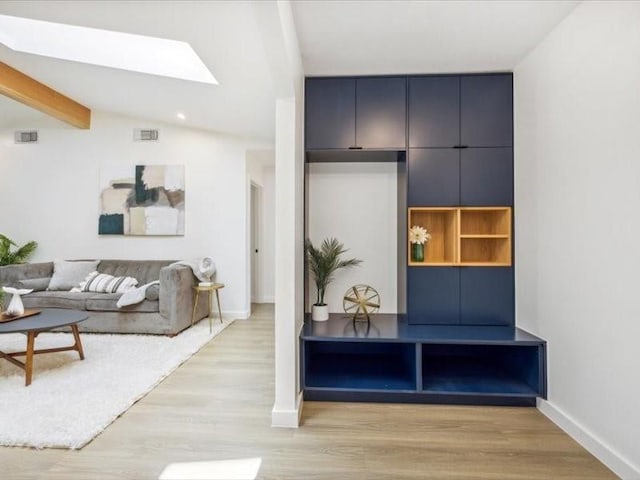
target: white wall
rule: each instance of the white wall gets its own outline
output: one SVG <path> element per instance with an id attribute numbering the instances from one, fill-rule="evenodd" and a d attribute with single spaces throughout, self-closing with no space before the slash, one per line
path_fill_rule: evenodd
<path id="1" fill-rule="evenodd" d="M 640 449 L 638 445 L 640 426 L 640 360 L 638 345 L 640 330 L 639 275 L 640 197 L 640 2 L 583 2 L 515 69 L 516 145 L 516 265 L 517 313 L 518 325 L 548 340 L 548 363 L 549 398 L 539 408 L 624 478 L 640 478 Z"/>
<path id="2" fill-rule="evenodd" d="M 262 192 L 263 198 L 262 233 L 262 254 L 261 291 L 261 302 L 272 303 L 275 301 L 275 168 L 266 166 L 262 170 L 263 178 L 263 188 Z"/>
<path id="3" fill-rule="evenodd" d="M 319 248 L 324 238 L 335 237 L 349 250 L 341 258 L 358 258 L 364 261 L 358 266 L 337 271 L 334 280 L 327 289 L 325 300 L 331 312 L 343 313 L 343 297 L 347 289 L 356 284 L 366 284 L 374 287 L 380 295 L 381 301 L 380 313 L 397 313 L 397 163 L 361 163 L 309 163 L 308 192 L 308 225 L 309 237 L 315 246 Z M 316 289 L 311 276 L 308 307 L 316 301 Z"/>
<path id="4" fill-rule="evenodd" d="M 271 149 L 247 150 L 247 236 L 247 244 L 248 248 L 247 255 L 251 258 L 254 254 L 251 249 L 250 227 L 251 211 L 251 183 L 255 184 L 258 188 L 260 198 L 258 199 L 260 229 L 257 262 L 258 260 L 257 280 L 258 284 L 257 292 L 251 292 L 248 285 L 248 295 L 258 303 L 273 303 L 275 299 L 275 231 L 274 227 L 275 217 L 275 202 L 274 179 L 275 151 Z M 247 264 L 248 275 L 251 275 L 251 265 Z"/>
<path id="5" fill-rule="evenodd" d="M 67 128 L 40 128 L 39 144 L 33 145 L 17 145 L 13 143 L 13 130 L 0 132 L 0 230 L 20 243 L 31 240 L 40 242 L 33 261 L 46 261 L 58 258 L 182 259 L 208 255 L 213 257 L 217 265 L 217 280 L 227 284 L 221 295 L 223 313 L 237 317 L 246 317 L 248 302 L 245 291 L 249 279 L 246 274 L 245 187 L 246 178 L 245 155 L 246 148 L 265 146 L 244 139 L 94 112 L 91 129 L 86 131 Z M 99 174 L 101 165 L 132 165 L 137 164 L 184 164 L 186 179 L 186 220 L 184 236 L 160 237 L 98 236 L 99 197 Z M 132 132 L 135 127 L 160 128 L 159 143 L 134 142 Z"/>

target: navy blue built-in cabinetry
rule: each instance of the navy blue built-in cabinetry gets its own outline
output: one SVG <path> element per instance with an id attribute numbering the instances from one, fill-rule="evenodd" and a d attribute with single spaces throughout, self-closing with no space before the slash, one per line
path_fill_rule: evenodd
<path id="1" fill-rule="evenodd" d="M 534 405 L 536 396 L 546 396 L 545 341 L 515 328 L 513 244 L 513 101 L 511 73 L 483 74 L 307 78 L 305 88 L 305 146 L 308 162 L 392 161 L 398 163 L 398 316 L 375 315 L 369 324 L 334 315 L 324 326 L 306 319 L 302 340 L 302 383 L 307 399 L 505 404 Z M 431 234 L 422 258 L 412 256 L 406 232 L 414 225 L 425 227 Z"/>
<path id="2" fill-rule="evenodd" d="M 479 268 L 473 267 L 460 267 L 460 325 L 495 325 L 512 326 L 514 322 L 514 273 L 512 267 Z"/>
<path id="3" fill-rule="evenodd" d="M 306 150 L 356 149 L 377 149 L 404 150 L 406 146 L 406 77 L 370 77 L 366 78 L 318 78 L 306 79 L 306 97 L 305 146 Z"/>
<path id="4" fill-rule="evenodd" d="M 509 206 L 513 205 L 513 148 L 508 147 L 504 148 L 471 148 L 460 150 L 460 204 L 467 206 L 489 206 L 498 205 Z"/>
<path id="5" fill-rule="evenodd" d="M 537 397 L 546 397 L 546 342 L 514 327 L 458 327 L 431 325 L 427 326 L 409 325 L 403 316 L 383 314 L 374 316 L 370 323 L 353 321 L 344 315 L 332 314 L 327 322 L 316 322 L 306 319 L 301 337 L 302 382 L 305 399 L 310 400 L 504 405 L 535 406 Z"/>
<path id="6" fill-rule="evenodd" d="M 432 76 L 409 77 L 409 148 L 490 147 L 512 147 L 513 127 L 512 74 L 492 74 L 490 75 Z"/>
<path id="7" fill-rule="evenodd" d="M 355 145 L 355 79 L 349 78 L 331 78 L 329 79 L 309 79 L 306 86 L 305 101 L 305 123 L 307 132 L 305 145 L 307 150 L 324 149 L 347 149 Z"/>
<path id="8" fill-rule="evenodd" d="M 407 303 L 410 309 L 409 318 L 429 319 L 429 324 L 460 325 L 460 270 L 456 268 L 434 266 L 426 268 L 420 267 L 409 268 L 407 278 Z M 411 323 L 427 323 L 427 322 L 415 322 Z"/>
<path id="9" fill-rule="evenodd" d="M 419 224 L 431 231 L 439 228 L 439 223 L 428 219 L 421 225 L 419 214 L 424 218 L 430 207 L 513 207 L 513 127 L 512 74 L 494 74 L 490 75 L 450 75 L 409 77 L 409 104 L 408 207 L 425 207 L 409 220 L 410 224 Z M 513 275 L 511 248 L 507 251 L 504 242 L 512 243 L 511 229 L 498 231 L 489 226 L 482 231 L 443 233 L 451 252 L 447 267 L 442 267 L 442 258 L 427 258 L 424 263 L 410 263 L 407 274 L 407 313 L 411 324 L 514 325 Z M 445 274 L 449 284 L 454 284 L 453 277 L 459 282 L 446 296 L 434 295 L 432 291 L 440 291 Z M 485 301 L 475 295 L 472 285 L 482 286 Z M 442 236 L 436 233 L 435 241 L 425 248 L 436 249 Z M 455 229 L 458 221 L 456 217 L 450 230 Z M 430 273 L 416 272 L 423 269 L 434 270 Z M 425 277 L 419 282 L 411 282 L 416 277 Z M 506 238 L 496 238 L 499 233 L 504 233 Z M 452 295 L 457 295 L 457 303 L 452 301 Z M 442 269 L 455 270 L 443 274 Z M 477 266 L 468 266 L 475 261 Z M 458 309 L 452 309 L 453 302 Z"/>

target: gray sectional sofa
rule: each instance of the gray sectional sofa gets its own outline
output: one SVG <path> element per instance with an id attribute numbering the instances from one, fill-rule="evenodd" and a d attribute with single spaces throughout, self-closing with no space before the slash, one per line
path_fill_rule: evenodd
<path id="1" fill-rule="evenodd" d="M 21 288 L 35 288 L 35 291 L 22 297 L 25 308 L 63 308 L 88 311 L 89 318 L 79 324 L 79 331 L 107 333 L 131 333 L 175 335 L 189 326 L 191 322 L 194 292 L 192 287 L 198 282 L 190 267 L 182 265 L 171 265 L 175 261 L 151 260 L 101 260 L 97 268 L 98 272 L 118 276 L 130 276 L 136 278 L 139 286 L 159 279 L 159 288 L 152 294 L 148 291 L 147 297 L 140 303 L 121 308 L 116 305 L 121 294 L 84 292 L 54 291 L 46 291 L 47 279 L 53 275 L 54 263 L 50 262 L 15 265 L 0 267 L 0 286 L 11 286 Z M 207 297 L 201 294 L 196 311 L 196 322 L 208 315 Z M 8 294 L 5 299 L 5 303 L 9 302 Z"/>

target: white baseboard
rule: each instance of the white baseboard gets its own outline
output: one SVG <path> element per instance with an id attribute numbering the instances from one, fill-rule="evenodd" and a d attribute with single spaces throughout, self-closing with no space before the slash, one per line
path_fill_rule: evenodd
<path id="1" fill-rule="evenodd" d="M 272 427 L 291 428 L 299 428 L 303 406 L 303 399 L 302 392 L 299 392 L 296 404 L 296 408 L 293 410 L 278 410 L 274 407 L 272 411 Z"/>
<path id="2" fill-rule="evenodd" d="M 537 403 L 537 407 L 543 414 L 575 440 L 621 478 L 631 480 L 640 478 L 640 467 L 634 465 L 606 444 L 564 412 L 549 401 L 538 399 Z"/>

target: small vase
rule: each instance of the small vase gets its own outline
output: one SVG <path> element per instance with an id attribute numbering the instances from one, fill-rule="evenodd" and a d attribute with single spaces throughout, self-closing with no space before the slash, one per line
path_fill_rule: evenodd
<path id="1" fill-rule="evenodd" d="M 411 260 L 414 262 L 423 262 L 424 260 L 424 244 L 417 243 L 413 243 L 412 245 L 411 243 Z"/>
<path id="2" fill-rule="evenodd" d="M 328 305 L 312 305 L 312 320 L 317 321 L 328 321 L 329 317 Z"/>
<path id="3" fill-rule="evenodd" d="M 19 293 L 14 293 L 8 307 L 7 308 L 6 312 L 8 315 L 15 316 L 23 315 L 25 310 L 23 304 L 22 299 Z"/>

